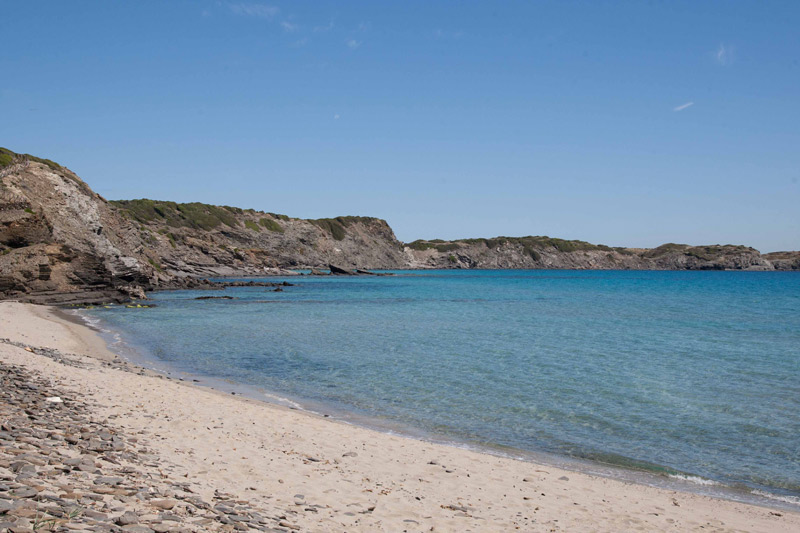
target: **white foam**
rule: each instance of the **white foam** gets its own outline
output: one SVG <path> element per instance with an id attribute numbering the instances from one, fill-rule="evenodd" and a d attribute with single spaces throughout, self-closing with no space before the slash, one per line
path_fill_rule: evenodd
<path id="1" fill-rule="evenodd" d="M 301 405 L 286 398 L 271 394 L 267 393 L 263 393 L 264 397 L 269 398 L 278 403 L 288 405 L 298 410 L 305 410 Z"/>
<path id="2" fill-rule="evenodd" d="M 720 483 L 715 481 L 697 476 L 677 474 L 670 474 L 668 477 L 688 482 L 699 485 L 707 486 L 720 485 Z"/>
<path id="3" fill-rule="evenodd" d="M 795 505 L 800 505 L 800 497 L 779 495 L 774 494 L 759 490 L 751 490 L 752 494 L 753 494 L 773 500 L 779 501 L 790 504 Z"/>

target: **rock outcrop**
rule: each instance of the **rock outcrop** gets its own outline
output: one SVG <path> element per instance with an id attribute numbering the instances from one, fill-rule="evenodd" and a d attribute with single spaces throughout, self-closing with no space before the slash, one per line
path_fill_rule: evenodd
<path id="1" fill-rule="evenodd" d="M 190 288 L 204 284 L 197 279 L 216 276 L 291 275 L 297 269 L 327 270 L 367 274 L 366 269 L 447 268 L 518 269 L 677 269 L 800 270 L 800 252 L 781 252 L 762 255 L 755 249 L 739 245 L 693 246 L 669 243 L 653 249 L 618 248 L 546 237 L 532 237 L 417 241 L 407 244 L 399 242 L 387 222 L 379 218 L 351 216 L 310 220 L 227 206 L 147 200 L 106 201 L 70 170 L 50 160 L 19 154 L 0 148 L 0 297 L 40 303 L 91 303 L 144 297 L 145 291 L 157 288 Z"/>
<path id="2" fill-rule="evenodd" d="M 136 227 L 69 170 L 54 163 L 15 155 L 11 163 L 0 169 L 0 294 L 20 297 L 25 300 L 56 302 L 125 300 L 155 286 L 163 280 L 152 266 L 147 264 L 143 246 Z"/>
<path id="3" fill-rule="evenodd" d="M 405 246 L 404 250 L 410 267 L 417 268 L 538 269 L 707 270 L 774 270 L 775 266 L 755 249 L 739 245 L 694 246 L 669 243 L 653 249 L 615 248 L 574 240 L 567 240 L 538 236 L 524 237 L 499 237 L 491 239 L 468 239 L 453 241 L 416 241 Z"/>

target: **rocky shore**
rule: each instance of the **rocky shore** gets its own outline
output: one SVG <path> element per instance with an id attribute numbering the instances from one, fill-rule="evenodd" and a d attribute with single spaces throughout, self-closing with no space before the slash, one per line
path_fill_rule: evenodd
<path id="1" fill-rule="evenodd" d="M 208 501 L 198 495 L 192 484 L 172 473 L 173 468 L 139 441 L 136 435 L 126 434 L 93 414 L 92 403 L 20 367 L 0 363 L 0 530 L 15 533 L 38 531 L 76 532 L 80 531 L 149 533 L 219 531 L 289 531 L 298 528 L 287 521 L 287 516 L 272 509 L 258 509 L 239 497 L 217 491 Z M 15 346 L 65 365 L 79 367 L 84 366 L 79 359 L 54 349 L 38 348 L 0 338 L 0 343 Z M 108 366 L 124 371 L 132 368 L 119 362 L 108 362 Z"/>

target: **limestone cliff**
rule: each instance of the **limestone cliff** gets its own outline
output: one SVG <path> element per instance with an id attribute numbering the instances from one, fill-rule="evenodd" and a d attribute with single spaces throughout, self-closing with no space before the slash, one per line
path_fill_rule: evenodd
<path id="1" fill-rule="evenodd" d="M 13 154 L 11 161 L 0 169 L 0 294 L 7 296 L 29 296 L 31 300 L 68 302 L 73 300 L 123 298 L 127 295 L 141 295 L 141 290 L 151 288 L 157 280 L 154 269 L 145 262 L 137 229 L 69 170 L 52 162 Z"/>
<path id="2" fill-rule="evenodd" d="M 311 220 L 225 206 L 148 200 L 106 201 L 67 168 L 48 160 L 0 149 L 0 298 L 15 298 L 29 301 L 62 303 L 119 300 L 143 296 L 145 290 L 189 286 L 196 277 L 287 274 L 291 268 L 325 268 L 331 264 L 353 269 L 447 268 L 674 269 L 800 270 L 800 252 L 783 252 L 761 255 L 756 249 L 738 245 L 693 246 L 668 243 L 654 249 L 613 248 L 584 242 L 541 237 L 417 241 L 407 244 L 400 243 L 384 219 L 352 216 Z"/>
<path id="3" fill-rule="evenodd" d="M 468 239 L 453 241 L 416 241 L 405 246 L 405 251 L 409 266 L 413 268 L 548 269 L 626 269 L 671 270 L 762 270 L 792 269 L 790 261 L 783 261 L 775 265 L 753 248 L 738 245 L 691 246 L 683 244 L 666 244 L 653 249 L 615 248 L 574 240 L 566 240 L 540 236 L 519 237 L 499 237 L 491 239 Z M 797 252 L 786 252 L 790 255 Z"/>
<path id="4" fill-rule="evenodd" d="M 386 221 L 377 218 L 352 216 L 312 220 L 300 219 L 272 213 L 196 203 L 182 204 L 142 199 L 138 200 L 111 202 L 117 212 L 138 228 L 140 238 L 146 248 L 145 254 L 157 270 L 168 276 L 209 276 L 274 273 L 276 269 L 325 267 L 332 264 L 355 268 L 385 269 L 403 267 L 404 261 L 403 248 Z"/>
<path id="5" fill-rule="evenodd" d="M 332 264 L 355 268 L 400 268 L 406 263 L 401 245 L 385 221 L 368 217 L 339 217 L 331 219 L 306 220 L 268 213 L 195 203 L 183 204 L 145 200 L 109 202 L 94 192 L 70 170 L 51 161 L 0 149 L 0 297 L 46 302 L 102 301 L 143 295 L 143 290 L 184 286 L 187 279 L 194 277 L 287 273 L 286 268 L 325 267 Z"/>

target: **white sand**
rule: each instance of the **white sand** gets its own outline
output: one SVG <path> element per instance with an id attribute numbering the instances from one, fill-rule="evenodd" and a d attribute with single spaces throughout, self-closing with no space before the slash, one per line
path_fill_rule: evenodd
<path id="1" fill-rule="evenodd" d="M 86 356 L 86 369 L 67 366 L 8 344 L 0 344 L 0 362 L 26 367 L 52 380 L 58 387 L 89 397 L 98 404 L 96 415 L 130 435 L 136 435 L 162 458 L 164 470 L 196 484 L 197 491 L 206 495 L 217 489 L 246 498 L 255 504 L 287 514 L 287 521 L 306 531 L 725 531 L 800 532 L 800 514 L 608 479 L 372 431 L 308 414 L 221 393 L 156 376 L 144 376 L 105 366 L 102 361 L 114 358 L 97 334 L 85 327 L 59 318 L 48 308 L 2 301 L 0 305 L 0 337 Z M 304 495 L 304 505 L 296 505 L 298 493 Z M 304 510 L 318 504 L 317 512 Z"/>

